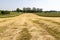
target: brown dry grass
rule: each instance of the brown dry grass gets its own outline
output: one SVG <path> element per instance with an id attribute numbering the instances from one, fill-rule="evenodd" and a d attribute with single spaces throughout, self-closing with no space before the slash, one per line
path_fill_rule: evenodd
<path id="1" fill-rule="evenodd" d="M 16 40 L 17 36 L 19 36 L 19 32 L 21 32 L 22 28 L 28 28 L 30 33 L 32 36 L 31 40 L 60 40 L 60 24 L 59 26 L 60 22 L 60 18 L 44 17 L 38 16 L 36 15 L 31 13 L 25 14 L 27 13 L 23 14 L 22 14 L 19 16 L 11 18 L 0 18 L 0 31 L 3 30 L 3 32 L 0 32 L 0 40 Z"/>

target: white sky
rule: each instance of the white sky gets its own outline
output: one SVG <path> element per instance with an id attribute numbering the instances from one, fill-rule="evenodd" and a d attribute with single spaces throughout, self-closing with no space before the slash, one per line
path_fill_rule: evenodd
<path id="1" fill-rule="evenodd" d="M 60 0 L 0 0 L 0 9 L 13 10 L 15 10 L 17 8 L 21 8 L 22 9 L 24 7 L 30 7 L 33 8 L 31 7 L 42 8 L 44 10 L 56 10 L 60 11 Z"/>

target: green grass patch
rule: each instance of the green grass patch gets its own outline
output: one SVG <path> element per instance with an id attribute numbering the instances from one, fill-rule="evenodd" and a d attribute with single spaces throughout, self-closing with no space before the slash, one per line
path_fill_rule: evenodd
<path id="1" fill-rule="evenodd" d="M 21 12 L 17 13 L 19 12 L 10 12 L 10 14 L 8 14 L 2 15 L 0 12 L 0 18 L 6 18 L 18 16 L 22 13 Z"/>
<path id="2" fill-rule="evenodd" d="M 37 15 L 47 17 L 60 17 L 60 12 L 54 12 L 48 13 L 50 12 L 45 13 L 44 12 L 40 13 L 36 13 Z"/>

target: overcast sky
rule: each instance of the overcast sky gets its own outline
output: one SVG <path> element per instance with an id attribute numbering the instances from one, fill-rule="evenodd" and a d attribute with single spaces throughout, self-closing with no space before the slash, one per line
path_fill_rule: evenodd
<path id="1" fill-rule="evenodd" d="M 15 10 L 17 8 L 21 8 L 22 9 L 24 7 L 29 7 L 33 8 L 31 7 L 42 8 L 44 10 L 59 10 L 60 12 L 60 0 L 0 0 L 0 11 L 1 9 L 4 10 L 2 9 L 7 10 Z"/>

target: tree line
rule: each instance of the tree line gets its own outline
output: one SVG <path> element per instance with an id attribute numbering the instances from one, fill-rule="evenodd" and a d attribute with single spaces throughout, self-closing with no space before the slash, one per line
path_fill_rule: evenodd
<path id="1" fill-rule="evenodd" d="M 43 12 L 46 13 L 57 12 L 56 10 L 45 11 L 44 12 L 42 8 L 37 8 L 33 7 L 32 9 L 29 7 L 25 8 L 25 7 L 22 9 L 18 8 L 14 11 L 18 12 L 22 12 L 33 13 L 39 13 Z"/>
<path id="2" fill-rule="evenodd" d="M 26 9 L 25 6 L 22 10 L 18 8 L 17 7 L 16 12 L 27 12 L 31 13 L 36 12 L 42 12 L 44 10 L 41 8 L 37 8 L 33 7 L 32 9 L 28 7 Z"/>
<path id="3" fill-rule="evenodd" d="M 30 7 L 24 8 L 26 7 L 22 8 L 24 9 L 16 8 L 16 10 L 12 11 L 10 11 L 6 10 L 8 11 L 3 10 L 1 11 L 0 9 L 0 14 L 5 14 L 3 15 L 8 14 L 10 14 L 10 12 L 18 12 L 29 13 L 40 13 L 42 12 L 47 13 L 56 12 L 58 11 L 53 10 L 47 11 L 43 11 L 43 9 L 41 8 L 37 8 L 33 7 L 32 10 Z"/>

